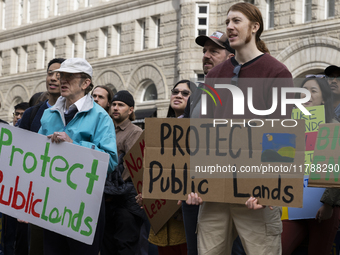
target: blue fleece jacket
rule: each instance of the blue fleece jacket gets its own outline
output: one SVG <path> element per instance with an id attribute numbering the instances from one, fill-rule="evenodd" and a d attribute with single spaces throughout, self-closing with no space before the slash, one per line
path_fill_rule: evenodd
<path id="1" fill-rule="evenodd" d="M 68 136 L 72 139 L 74 144 L 104 152 L 110 155 L 108 170 L 108 174 L 113 171 L 118 163 L 115 129 L 112 119 L 102 107 L 94 103 L 93 98 L 88 94 L 86 97 L 85 102 L 82 108 L 65 127 L 64 111 L 62 110 L 66 99 L 60 96 L 56 103 L 53 107 L 46 109 L 41 119 L 41 128 L 39 129 L 39 133 L 45 135 L 49 135 L 55 132 L 66 132 Z"/>

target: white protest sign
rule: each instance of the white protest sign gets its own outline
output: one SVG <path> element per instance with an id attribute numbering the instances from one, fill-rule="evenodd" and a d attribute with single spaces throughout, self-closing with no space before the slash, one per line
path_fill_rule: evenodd
<path id="1" fill-rule="evenodd" d="M 58 144 L 53 143 L 45 136 L 0 123 L 0 211 L 4 213 L 88 244 L 92 244 L 97 224 L 109 159 L 108 154 L 65 142 Z"/>

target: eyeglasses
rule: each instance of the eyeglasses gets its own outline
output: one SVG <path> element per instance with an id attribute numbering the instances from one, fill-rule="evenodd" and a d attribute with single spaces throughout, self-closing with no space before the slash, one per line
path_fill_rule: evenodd
<path id="1" fill-rule="evenodd" d="M 335 79 L 338 81 L 340 81 L 340 77 L 335 77 L 325 76 L 328 81 L 331 81 Z"/>
<path id="2" fill-rule="evenodd" d="M 190 91 L 186 90 L 183 90 L 181 91 L 175 88 L 176 89 L 172 89 L 171 91 L 173 96 L 174 95 L 175 96 L 179 94 L 180 93 L 181 93 L 183 97 L 188 97 L 190 95 Z"/>
<path id="3" fill-rule="evenodd" d="M 309 74 L 304 77 L 308 78 L 325 78 L 325 75 L 319 75 Z"/>
<path id="4" fill-rule="evenodd" d="M 242 66 L 240 63 L 239 65 L 235 66 L 234 70 L 233 71 L 234 75 L 231 80 L 232 85 L 238 86 L 237 85 L 238 83 L 239 73 Z"/>
<path id="5" fill-rule="evenodd" d="M 23 116 L 24 112 L 15 112 L 14 111 L 13 116 L 19 117 L 17 116 Z"/>
<path id="6" fill-rule="evenodd" d="M 83 76 L 82 75 L 78 76 L 76 75 L 78 74 L 70 73 L 64 73 L 63 72 L 59 73 L 60 75 L 60 80 L 64 80 L 69 81 L 75 78 L 83 78 Z"/>

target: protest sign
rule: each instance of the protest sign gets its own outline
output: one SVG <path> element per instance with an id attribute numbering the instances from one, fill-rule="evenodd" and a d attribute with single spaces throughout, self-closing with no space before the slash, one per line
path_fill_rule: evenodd
<path id="1" fill-rule="evenodd" d="M 166 200 L 161 198 L 159 199 L 143 199 L 143 207 L 148 218 L 152 228 L 155 234 L 159 233 L 158 232 L 176 211 L 181 207 L 177 205 L 177 201 L 171 200 Z M 124 159 L 126 166 L 129 171 L 132 180 L 135 188 L 138 194 L 142 193 L 143 179 L 144 165 L 143 167 L 144 155 L 145 142 L 144 131 L 134 145 L 126 155 Z"/>
<path id="2" fill-rule="evenodd" d="M 295 208 L 289 207 L 288 210 L 283 210 L 281 219 L 288 219 L 292 220 L 314 218 L 318 210 L 322 205 L 320 199 L 325 189 L 319 188 L 308 187 L 309 175 L 310 164 L 312 163 L 315 144 L 317 136 L 317 132 L 320 124 L 325 124 L 325 117 L 324 104 L 319 106 L 307 107 L 307 109 L 312 115 L 304 115 L 300 109 L 293 109 L 292 114 L 292 119 L 304 119 L 305 121 L 305 163 L 304 189 L 303 192 L 303 208 Z"/>
<path id="3" fill-rule="evenodd" d="M 321 187 L 340 188 L 339 172 L 340 172 L 339 162 L 340 158 L 340 145 L 339 134 L 340 124 L 324 124 L 320 125 L 316 143 L 314 153 L 313 161 L 310 166 L 310 174 L 308 186 L 315 187 Z"/>
<path id="4" fill-rule="evenodd" d="M 217 120 L 209 119 L 168 119 L 146 119 L 145 138 L 145 168 L 143 182 L 143 197 L 147 198 L 180 199 L 186 199 L 189 192 L 197 192 L 204 201 L 236 203 L 244 204 L 247 198 L 251 196 L 258 198 L 260 203 L 266 205 L 272 205 L 298 207 L 302 207 L 304 160 L 304 121 L 255 120 L 233 120 L 229 123 L 215 125 Z"/>
<path id="5" fill-rule="evenodd" d="M 0 211 L 13 217 L 24 220 L 52 231 L 56 232 L 87 244 L 92 244 L 98 219 L 99 211 L 102 200 L 103 190 L 108 167 L 109 158 L 108 154 L 69 143 L 65 142 L 58 144 L 53 143 L 45 136 L 0 123 Z"/>

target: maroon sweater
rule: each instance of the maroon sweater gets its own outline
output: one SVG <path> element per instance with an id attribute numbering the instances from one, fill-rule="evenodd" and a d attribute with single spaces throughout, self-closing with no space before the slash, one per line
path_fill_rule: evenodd
<path id="1" fill-rule="evenodd" d="M 242 90 L 244 97 L 244 115 L 233 115 L 233 98 L 229 89 L 215 89 L 221 98 L 222 106 L 216 98 L 217 106 L 214 103 L 209 95 L 207 95 L 207 115 L 201 116 L 204 118 L 221 118 L 246 119 L 261 118 L 290 119 L 293 105 L 288 105 L 286 115 L 281 117 L 281 87 L 293 87 L 293 82 L 291 74 L 285 65 L 278 61 L 273 57 L 268 54 L 264 54 L 242 65 L 239 74 L 237 86 Z M 231 79 L 234 75 L 233 70 L 238 63 L 233 57 L 212 69 L 208 74 L 205 81 L 210 86 L 215 87 L 215 84 L 231 84 Z M 256 110 L 266 110 L 271 108 L 272 104 L 272 89 L 276 86 L 278 89 L 278 94 L 277 98 L 278 104 L 275 112 L 268 116 L 254 115 L 248 108 L 247 99 L 248 101 L 248 96 L 247 87 L 253 87 L 253 105 Z M 293 94 L 289 94 L 287 97 L 292 98 Z"/>

